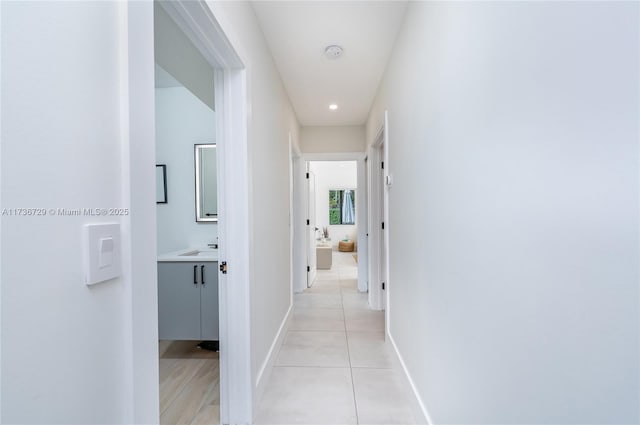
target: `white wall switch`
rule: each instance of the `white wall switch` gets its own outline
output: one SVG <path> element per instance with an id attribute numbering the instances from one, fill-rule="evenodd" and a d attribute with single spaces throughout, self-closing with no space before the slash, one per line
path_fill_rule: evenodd
<path id="1" fill-rule="evenodd" d="M 113 262 L 113 252 L 114 246 L 113 237 L 107 237 L 105 238 L 100 238 L 100 243 L 99 256 L 98 267 L 101 269 L 111 266 Z"/>
<path id="2" fill-rule="evenodd" d="M 85 284 L 91 285 L 118 277 L 121 275 L 120 240 L 120 224 L 91 224 L 84 227 L 84 266 Z"/>

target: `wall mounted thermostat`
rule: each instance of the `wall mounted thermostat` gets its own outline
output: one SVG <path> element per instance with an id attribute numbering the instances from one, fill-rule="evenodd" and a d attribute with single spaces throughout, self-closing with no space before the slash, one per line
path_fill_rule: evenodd
<path id="1" fill-rule="evenodd" d="M 87 285 L 91 285 L 121 276 L 120 224 L 91 224 L 84 226 L 84 280 Z"/>

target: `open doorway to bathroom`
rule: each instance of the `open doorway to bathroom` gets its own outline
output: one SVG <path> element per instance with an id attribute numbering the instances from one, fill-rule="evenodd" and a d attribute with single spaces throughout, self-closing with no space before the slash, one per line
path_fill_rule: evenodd
<path id="1" fill-rule="evenodd" d="M 220 388 L 218 254 L 216 120 L 214 93 L 214 69 L 187 37 L 159 2 L 154 2 L 156 156 L 157 182 L 158 322 L 159 352 L 159 412 L 161 424 L 203 423 L 220 423 Z"/>
<path id="2" fill-rule="evenodd" d="M 209 286 L 214 275 L 218 278 L 219 384 L 219 420 L 206 420 L 211 423 L 251 423 L 253 414 L 251 370 L 249 280 L 250 260 L 249 185 L 247 145 L 247 77 L 245 67 L 233 44 L 205 0 L 174 0 L 158 2 L 213 69 L 215 112 L 215 129 L 218 221 L 217 230 L 220 244 L 218 249 L 219 269 L 212 271 L 202 267 L 190 270 L 189 279 L 193 287 Z M 156 249 L 148 246 L 150 235 L 157 236 L 157 230 L 151 226 L 158 204 L 154 207 L 152 196 L 158 195 L 156 182 L 165 180 L 159 177 L 154 181 L 153 168 L 156 156 L 153 124 L 155 120 L 154 67 L 154 2 L 129 2 L 123 5 L 128 30 L 127 47 L 129 55 L 123 65 L 128 67 L 128 83 L 129 133 L 130 147 L 127 167 L 123 175 L 130 184 L 125 192 L 132 202 L 131 218 L 132 312 L 134 423 L 161 423 L 159 412 L 158 351 L 158 289 Z M 172 169 L 166 166 L 167 197 L 158 196 L 170 206 L 175 198 L 170 186 Z M 199 252 L 195 249 L 191 254 L 194 258 Z M 188 191 L 195 190 L 193 181 Z M 205 286 L 201 284 L 203 270 Z"/>

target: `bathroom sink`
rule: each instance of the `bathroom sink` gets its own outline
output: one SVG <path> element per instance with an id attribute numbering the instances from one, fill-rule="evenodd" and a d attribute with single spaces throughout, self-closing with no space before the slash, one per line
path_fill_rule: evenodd
<path id="1" fill-rule="evenodd" d="M 185 253 L 180 254 L 180 256 L 195 256 L 199 255 L 201 251 L 197 250 L 192 250 L 194 251 L 189 251 Z"/>
<path id="2" fill-rule="evenodd" d="M 210 256 L 215 253 L 216 253 L 217 250 L 211 249 L 205 249 L 199 250 L 201 249 L 198 249 L 190 251 L 180 254 L 180 256 L 194 256 L 192 257 L 199 256 Z"/>
<path id="3" fill-rule="evenodd" d="M 158 255 L 158 262 L 201 262 L 218 261 L 218 250 L 207 247 L 199 247 L 193 248 L 187 248 L 177 251 L 170 252 Z"/>

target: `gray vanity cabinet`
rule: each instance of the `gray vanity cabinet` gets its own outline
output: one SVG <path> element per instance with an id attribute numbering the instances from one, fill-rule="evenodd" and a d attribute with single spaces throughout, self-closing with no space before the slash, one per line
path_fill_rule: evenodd
<path id="1" fill-rule="evenodd" d="M 200 318 L 201 324 L 201 339 L 219 341 L 219 321 L 218 276 L 218 262 L 204 262 L 204 276 L 199 276 L 205 280 L 201 284 L 200 310 L 201 314 Z"/>
<path id="2" fill-rule="evenodd" d="M 218 295 L 218 283 L 217 262 L 158 262 L 158 312 L 159 340 L 219 340 Z"/>

